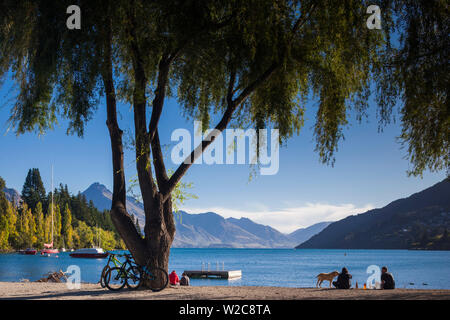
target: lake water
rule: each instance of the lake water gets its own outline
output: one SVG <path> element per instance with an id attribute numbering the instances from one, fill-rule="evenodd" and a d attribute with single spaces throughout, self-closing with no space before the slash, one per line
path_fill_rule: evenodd
<path id="1" fill-rule="evenodd" d="M 305 250 L 283 249 L 189 249 L 173 248 L 171 252 L 169 270 L 175 270 L 180 275 L 185 270 L 201 270 L 203 261 L 205 269 L 215 270 L 224 266 L 225 270 L 242 270 L 243 278 L 235 280 L 203 279 L 192 279 L 191 284 L 196 286 L 203 285 L 257 286 L 310 287 L 315 286 L 315 277 L 318 273 L 339 270 L 345 266 L 353 276 L 352 285 L 357 281 L 360 287 L 367 281 L 369 275 L 366 271 L 369 265 L 387 266 L 394 276 L 398 288 L 450 289 L 450 251 L 418 251 L 396 250 Z M 108 259 L 81 259 L 71 258 L 68 253 L 60 253 L 57 258 L 14 254 L 0 254 L 0 281 L 18 281 L 22 279 L 37 280 L 49 271 L 67 270 L 69 265 L 78 265 L 81 270 L 81 281 L 95 283 L 99 280 L 101 271 Z"/>

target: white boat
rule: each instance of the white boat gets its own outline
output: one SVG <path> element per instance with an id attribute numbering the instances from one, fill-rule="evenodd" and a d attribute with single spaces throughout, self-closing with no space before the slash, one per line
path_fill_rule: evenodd
<path id="1" fill-rule="evenodd" d="M 73 253 L 69 254 L 71 257 L 78 258 L 92 258 L 96 259 L 97 258 L 106 258 L 109 254 L 103 250 L 100 246 L 100 241 L 99 230 L 97 227 L 97 235 L 99 247 L 85 248 L 79 249 L 74 251 Z"/>

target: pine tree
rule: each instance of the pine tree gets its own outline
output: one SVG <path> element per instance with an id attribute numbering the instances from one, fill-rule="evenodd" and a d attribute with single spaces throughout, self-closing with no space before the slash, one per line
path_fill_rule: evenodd
<path id="1" fill-rule="evenodd" d="M 35 168 L 29 169 L 22 191 L 22 198 L 25 203 L 27 203 L 28 207 L 34 211 L 36 206 L 38 202 L 45 203 L 46 199 L 46 194 L 45 190 L 40 174 L 39 169 Z"/>

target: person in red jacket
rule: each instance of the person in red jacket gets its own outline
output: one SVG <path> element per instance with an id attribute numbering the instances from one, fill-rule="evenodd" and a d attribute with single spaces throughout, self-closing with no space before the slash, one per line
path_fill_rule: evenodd
<path id="1" fill-rule="evenodd" d="M 179 285 L 179 278 L 174 269 L 169 276 L 169 281 L 171 285 Z"/>

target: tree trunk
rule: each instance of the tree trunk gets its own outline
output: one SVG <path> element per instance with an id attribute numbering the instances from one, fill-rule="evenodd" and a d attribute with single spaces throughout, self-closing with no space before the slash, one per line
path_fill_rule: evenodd
<path id="1" fill-rule="evenodd" d="M 147 250 L 146 263 L 149 267 L 156 267 L 161 268 L 167 272 L 168 272 L 170 249 L 174 238 L 175 232 L 174 218 L 173 217 L 171 199 L 163 203 L 161 194 L 158 193 L 154 202 L 153 210 L 151 214 L 152 218 L 146 222 L 145 233 L 145 242 Z M 159 281 L 164 279 L 156 279 L 157 284 L 153 284 L 158 287 L 162 284 Z M 152 287 L 152 283 L 144 283 L 144 286 Z"/>
<path id="2" fill-rule="evenodd" d="M 168 266 L 170 249 L 175 233 L 175 228 L 172 211 L 172 204 L 170 199 L 164 202 L 162 201 L 162 197 L 158 192 L 153 198 L 151 191 L 147 189 L 143 194 L 147 197 L 144 200 L 146 216 L 145 239 L 140 237 L 132 220 L 126 209 L 126 199 L 125 180 L 123 160 L 123 154 L 122 131 L 119 127 L 117 122 L 116 107 L 116 101 L 113 83 L 112 72 L 105 72 L 103 79 L 106 91 L 107 109 L 108 116 L 107 125 L 109 130 L 111 143 L 114 178 L 113 195 L 111 213 L 113 223 L 124 242 L 136 261 L 140 265 L 149 265 L 153 267 L 158 267 L 168 271 Z M 142 165 L 138 167 L 138 172 L 140 169 L 141 176 L 148 177 L 148 168 Z M 151 287 L 152 283 L 144 283 L 142 287 Z M 159 282 L 155 285 L 159 286 Z"/>
<path id="3" fill-rule="evenodd" d="M 119 127 L 117 119 L 116 100 L 116 96 L 113 78 L 111 45 L 112 43 L 111 26 L 106 23 L 104 31 L 106 40 L 104 44 L 104 56 L 102 77 L 106 95 L 107 117 L 107 126 L 109 130 L 112 154 L 113 172 L 113 194 L 111 210 L 111 218 L 116 229 L 135 259 L 140 264 L 144 264 L 147 260 L 149 255 L 144 240 L 140 237 L 132 220 L 126 209 L 126 186 L 124 170 L 124 160 L 122 136 L 123 132 Z"/>
<path id="4" fill-rule="evenodd" d="M 158 82 L 157 98 L 154 102 L 154 109 L 160 111 L 152 114 L 149 133 L 146 127 L 146 89 L 147 79 L 140 56 L 138 43 L 132 42 L 133 62 L 135 85 L 133 97 L 136 151 L 136 166 L 141 193 L 143 198 L 145 217 L 145 240 L 140 237 L 130 216 L 126 210 L 126 196 L 123 153 L 122 132 L 118 126 L 117 117 L 115 87 L 113 82 L 111 21 L 105 25 L 106 40 L 104 50 L 103 80 L 106 94 L 107 110 L 107 125 L 109 130 L 111 143 L 114 178 L 113 196 L 111 211 L 112 220 L 118 232 L 136 261 L 140 265 L 161 268 L 168 272 L 170 250 L 175 234 L 175 226 L 170 195 L 171 191 L 167 190 L 166 184 L 168 180 L 163 161 L 157 129 L 157 124 L 164 100 L 169 64 L 164 62 L 160 62 L 160 71 Z M 153 179 L 150 158 L 150 145 L 154 152 L 156 178 L 161 189 L 158 191 Z M 151 287 L 152 283 L 144 283 L 143 286 Z M 133 28 L 129 32 L 134 33 Z M 135 34 L 132 39 L 136 39 Z"/>
<path id="5" fill-rule="evenodd" d="M 168 200 L 165 204 L 158 200 L 158 204 L 155 208 L 155 213 L 157 212 L 162 219 L 152 219 L 148 225 L 148 229 L 146 233 L 146 242 L 150 252 L 151 258 L 155 267 L 159 267 L 167 270 L 168 264 L 168 258 L 175 233 L 175 227 L 173 226 L 174 222 L 172 210 L 172 204 Z M 157 195 L 160 201 L 162 199 L 161 195 Z"/>

